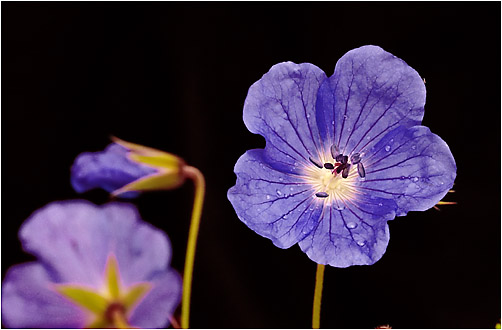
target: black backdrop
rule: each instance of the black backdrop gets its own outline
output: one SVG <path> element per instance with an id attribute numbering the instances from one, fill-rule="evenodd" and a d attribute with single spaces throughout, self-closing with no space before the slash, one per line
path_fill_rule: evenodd
<path id="1" fill-rule="evenodd" d="M 201 328 L 310 328 L 316 265 L 296 246 L 284 251 L 273 246 L 270 241 L 255 234 L 238 220 L 225 193 L 236 181 L 232 166 L 245 150 L 264 146 L 264 139 L 248 132 L 242 121 L 242 108 L 248 88 L 274 65 L 281 61 L 312 62 L 331 76 L 337 59 L 349 50 L 367 44 L 375 44 L 403 59 L 426 79 L 427 100 L 424 124 L 448 142 L 459 168 L 454 192 L 446 198 L 460 203 L 456 206 L 442 206 L 441 211 L 413 212 L 390 223 L 391 240 L 385 256 L 373 266 L 326 269 L 321 323 L 322 327 L 369 328 L 387 323 L 396 328 L 493 328 L 500 316 L 500 109 L 500 3 L 364 3 L 286 3 L 171 3 L 167 2 L 139 3 L 52 3 L 2 2 L 2 277 L 12 264 L 33 259 L 22 251 L 16 235 L 20 225 L 32 212 L 54 200 L 84 198 L 99 204 L 109 201 L 107 193 L 97 190 L 78 196 L 69 185 L 69 168 L 78 152 L 103 150 L 111 135 L 178 154 L 206 175 L 207 191 L 195 266 L 191 326 Z M 178 190 L 145 194 L 134 201 L 145 220 L 168 232 L 174 249 L 172 265 L 182 273 L 193 189 L 189 182 Z"/>

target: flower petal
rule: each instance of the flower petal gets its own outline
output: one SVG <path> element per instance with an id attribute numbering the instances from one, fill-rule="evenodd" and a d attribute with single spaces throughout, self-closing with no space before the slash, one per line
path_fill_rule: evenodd
<path id="1" fill-rule="evenodd" d="M 266 140 L 265 156 L 267 160 L 274 168 L 292 173 L 297 173 L 299 162 L 309 163 L 309 156 L 319 158 L 321 141 L 315 120 L 315 107 L 317 92 L 321 83 L 326 79 L 324 72 L 317 67 L 309 63 L 297 64 L 290 62 L 286 62 L 275 65 L 259 80 L 250 87 L 244 106 L 244 121 L 246 126 L 251 132 L 264 136 Z"/>
<path id="2" fill-rule="evenodd" d="M 400 127 L 389 133 L 377 144 L 373 147 L 364 161 L 364 165 L 366 169 L 366 179 L 360 183 L 362 191 L 377 196 L 394 199 L 399 207 L 397 212 L 399 216 L 405 215 L 408 211 L 423 211 L 432 207 L 444 197 L 453 184 L 456 174 L 456 165 L 448 145 L 439 137 L 431 132 L 426 126 L 416 126 L 411 128 Z"/>
<path id="3" fill-rule="evenodd" d="M 153 279 L 153 287 L 139 304 L 133 311 L 129 320 L 131 325 L 142 328 L 162 328 L 168 326 L 169 316 L 173 314 L 181 299 L 181 290 L 182 284 L 180 276 L 175 271 L 167 271 L 169 272 L 158 273 Z"/>
<path id="4" fill-rule="evenodd" d="M 380 259 L 385 252 L 389 239 L 389 232 L 387 222 L 395 217 L 396 204 L 393 200 L 363 196 L 354 201 L 348 201 L 345 205 L 338 207 L 332 206 L 325 209 L 315 229 L 306 238 L 299 242 L 300 247 L 315 263 L 326 264 L 337 267 L 346 267 L 354 265 L 371 265 Z"/>
<path id="5" fill-rule="evenodd" d="M 155 173 L 155 169 L 133 162 L 126 157 L 127 149 L 117 144 L 111 143 L 103 152 L 85 152 L 77 156 L 71 169 L 71 183 L 74 189 L 80 193 L 96 188 L 102 188 L 109 192 L 114 191 L 123 186 L 142 177 Z M 133 192 L 129 192 L 121 195 L 121 197 L 132 198 L 139 194 Z"/>
<path id="6" fill-rule="evenodd" d="M 376 46 L 364 46 L 348 52 L 337 62 L 333 76 L 324 82 L 319 91 L 316 116 L 318 121 L 320 134 L 324 140 L 331 141 L 340 147 L 343 154 L 348 154 L 367 151 L 386 134 L 398 126 L 410 127 L 421 123 L 423 117 L 426 91 L 424 83 L 417 72 L 400 59 Z"/>
<path id="7" fill-rule="evenodd" d="M 50 266 L 59 282 L 65 282 L 88 285 L 99 288 L 103 285 L 105 265 L 108 256 L 111 252 L 116 256 L 124 285 L 132 282 L 148 280 L 155 272 L 165 270 L 169 262 L 171 253 L 168 237 L 162 232 L 152 227 L 140 219 L 136 209 L 133 205 L 124 203 L 110 203 L 100 207 L 85 201 L 68 201 L 66 202 L 54 202 L 35 212 L 23 225 L 20 231 L 20 238 L 25 250 L 37 256 Z"/>
<path id="8" fill-rule="evenodd" d="M 287 173 L 279 172 L 266 163 L 264 149 L 256 149 L 248 151 L 240 157 L 235 166 L 234 170 L 237 176 L 237 184 L 228 190 L 228 198 L 232 204 L 240 220 L 257 233 L 272 240 L 275 245 L 281 248 L 287 248 L 295 244 L 309 233 L 312 229 L 320 215 L 322 208 L 322 202 L 314 196 L 313 188 L 298 177 Z"/>
<path id="9" fill-rule="evenodd" d="M 90 315 L 85 314 L 83 310 L 74 305 L 54 290 L 50 289 L 52 282 L 48 273 L 40 263 L 32 262 L 15 266 L 9 269 L 2 284 L 2 323 L 11 328 L 83 328 L 88 322 Z"/>

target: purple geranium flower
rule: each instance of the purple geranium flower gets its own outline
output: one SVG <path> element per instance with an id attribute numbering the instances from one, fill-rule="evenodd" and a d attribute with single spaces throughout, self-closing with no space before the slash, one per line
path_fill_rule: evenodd
<path id="1" fill-rule="evenodd" d="M 177 156 L 155 149 L 113 138 L 114 142 L 103 151 L 95 152 L 85 152 L 78 155 L 71 168 L 71 183 L 75 190 L 80 193 L 96 188 L 102 188 L 107 191 L 125 198 L 133 198 L 138 195 L 138 191 L 168 189 L 172 189 L 182 184 L 185 178 L 183 171 L 184 161 Z"/>
<path id="2" fill-rule="evenodd" d="M 181 280 L 179 275 L 169 267 L 171 250 L 168 238 L 163 232 L 142 221 L 133 205 L 122 203 L 110 203 L 99 207 L 85 201 L 78 200 L 52 203 L 37 211 L 22 225 L 19 236 L 25 250 L 38 257 L 38 261 L 13 266 L 8 271 L 2 285 L 2 321 L 7 327 L 22 328 L 53 328 L 114 327 L 133 326 L 147 328 L 165 327 L 181 298 Z"/>
<path id="3" fill-rule="evenodd" d="M 147 166 L 137 164 L 127 158 L 127 149 L 120 145 L 113 143 L 108 146 L 104 151 L 96 152 L 86 152 L 81 154 L 76 158 L 71 170 L 71 183 L 73 187 L 79 194 L 89 190 L 97 188 L 102 188 L 108 192 L 112 192 L 129 183 L 140 178 L 155 173 L 154 169 Z M 120 197 L 131 198 L 137 196 L 136 192 L 128 192 Z"/>
<path id="4" fill-rule="evenodd" d="M 334 74 L 328 78 L 322 70 L 309 63 L 295 64 L 290 62 L 277 64 L 250 88 L 244 106 L 244 122 L 249 131 L 265 136 L 266 148 L 250 150 L 240 157 L 235 166 L 238 183 L 228 191 L 228 197 L 240 219 L 249 227 L 281 248 L 288 248 L 296 243 L 314 262 L 340 267 L 375 263 L 385 252 L 389 239 L 388 221 L 412 211 L 424 211 L 435 205 L 452 187 L 456 174 L 455 161 L 446 143 L 426 127 L 420 126 L 424 113 L 425 85 L 417 72 L 400 59 L 376 46 L 365 46 L 348 52 L 337 63 Z"/>

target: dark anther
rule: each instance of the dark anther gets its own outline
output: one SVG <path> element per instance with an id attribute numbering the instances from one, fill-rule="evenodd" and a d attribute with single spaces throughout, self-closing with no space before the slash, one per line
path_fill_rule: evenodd
<path id="1" fill-rule="evenodd" d="M 351 156 L 351 163 L 354 165 L 358 164 L 361 160 L 360 154 L 358 153 L 356 153 Z"/>
<path id="2" fill-rule="evenodd" d="M 309 158 L 309 159 L 313 164 L 319 168 L 323 169 L 321 168 L 323 168 L 322 164 L 321 164 L 314 160 L 310 157 Z"/>
<path id="3" fill-rule="evenodd" d="M 334 165 L 331 163 L 324 163 L 324 167 L 327 169 L 331 169 L 330 170 L 334 169 Z"/>
<path id="4" fill-rule="evenodd" d="M 340 154 L 339 150 L 337 146 L 333 144 L 331 147 L 331 154 L 333 159 L 337 159 L 335 158 Z"/>
<path id="5" fill-rule="evenodd" d="M 364 167 L 362 163 L 358 163 L 357 166 L 358 173 L 361 178 L 364 178 L 365 176 L 365 171 Z"/>
<path id="6" fill-rule="evenodd" d="M 348 162 L 348 156 L 344 155 L 342 161 L 343 164 L 347 164 Z"/>
<path id="7" fill-rule="evenodd" d="M 320 192 L 316 193 L 316 196 L 320 198 L 327 198 L 329 196 L 328 193 L 324 192 Z"/>
<path id="8" fill-rule="evenodd" d="M 345 164 L 344 163 L 345 167 L 342 172 L 342 176 L 343 178 L 347 178 L 349 173 L 350 168 L 350 164 Z"/>
<path id="9" fill-rule="evenodd" d="M 335 157 L 335 161 L 338 162 L 342 163 L 343 161 L 344 156 L 341 154 L 340 154 Z"/>
<path id="10" fill-rule="evenodd" d="M 336 173 L 339 174 L 346 166 L 346 164 L 342 164 L 336 168 Z"/>

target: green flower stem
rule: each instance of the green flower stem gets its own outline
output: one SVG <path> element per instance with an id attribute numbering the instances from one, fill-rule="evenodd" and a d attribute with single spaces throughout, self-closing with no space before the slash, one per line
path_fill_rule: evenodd
<path id="1" fill-rule="evenodd" d="M 195 190 L 195 194 L 192 214 L 187 247 L 184 271 L 181 316 L 181 328 L 185 329 L 189 329 L 189 316 L 190 308 L 191 288 L 192 282 L 194 261 L 197 239 L 200 223 L 205 191 L 205 180 L 203 175 L 197 168 L 189 166 L 183 166 L 183 174 L 194 181 Z"/>
<path id="2" fill-rule="evenodd" d="M 313 306 L 312 325 L 312 329 L 320 329 L 320 315 L 322 295 L 323 283 L 325 266 L 319 263 L 317 266 L 316 278 L 314 298 Z"/>

